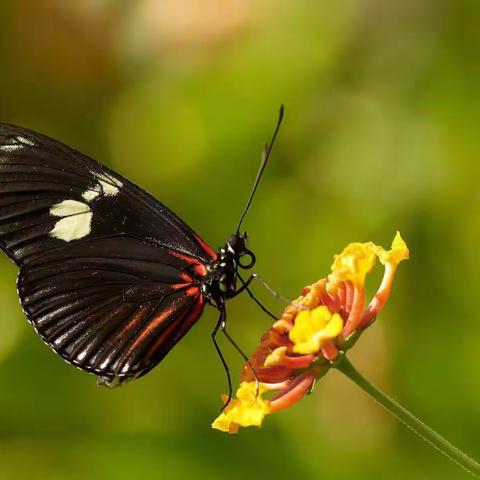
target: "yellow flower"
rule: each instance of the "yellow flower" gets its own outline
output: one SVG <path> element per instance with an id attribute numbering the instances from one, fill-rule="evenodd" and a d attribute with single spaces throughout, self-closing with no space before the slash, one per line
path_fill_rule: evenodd
<path id="1" fill-rule="evenodd" d="M 260 427 L 264 418 L 270 411 L 269 402 L 260 396 L 267 390 L 261 383 L 257 393 L 257 387 L 255 382 L 242 382 L 236 394 L 237 398 L 231 401 L 230 403 L 212 424 L 212 428 L 222 431 L 232 433 L 236 433 L 238 426 L 255 426 Z"/>
<path id="2" fill-rule="evenodd" d="M 398 231 L 397 232 L 391 244 L 391 250 L 386 251 L 381 247 L 375 245 L 375 249 L 374 250 L 379 259 L 382 264 L 398 265 L 401 261 L 409 259 L 409 251 L 407 246 L 405 242 Z"/>
<path id="3" fill-rule="evenodd" d="M 401 261 L 409 258 L 409 250 L 398 230 L 391 245 L 391 250 L 387 251 L 381 247 L 372 242 L 360 243 L 351 243 L 338 255 L 334 256 L 334 262 L 331 268 L 332 272 L 328 277 L 330 289 L 334 288 L 339 282 L 346 281 L 352 281 L 355 286 L 364 286 L 366 275 L 371 271 L 378 257 L 382 264 L 396 267 Z"/>
<path id="4" fill-rule="evenodd" d="M 374 265 L 376 260 L 376 255 L 374 249 L 376 247 L 372 242 L 364 243 L 359 243 L 355 242 L 348 245 L 339 255 L 335 255 L 333 264 L 331 268 L 332 272 L 328 277 L 329 283 L 336 284 L 342 281 L 351 281 L 356 285 L 360 285 L 364 284 L 366 275 L 370 272 Z"/>
<path id="5" fill-rule="evenodd" d="M 396 270 L 400 262 L 409 258 L 409 249 L 397 231 L 389 251 L 371 242 L 349 244 L 340 254 L 335 256 L 330 275 L 304 288 L 300 296 L 291 302 L 280 317 L 261 338 L 258 347 L 242 368 L 240 387 L 237 392 L 237 398 L 230 403 L 211 426 L 225 432 L 236 433 L 240 426 L 260 426 L 267 414 L 279 412 L 295 404 L 312 391 L 316 380 L 324 376 L 340 357 L 354 345 L 363 331 L 374 322 L 389 298 Z M 384 273 L 378 289 L 368 304 L 365 279 L 376 263 L 377 257 L 384 267 Z M 267 390 L 270 394 L 268 401 L 261 396 Z M 260 381 L 258 393 L 254 379 Z"/>
<path id="6" fill-rule="evenodd" d="M 391 250 L 386 251 L 381 247 L 375 245 L 375 254 L 379 257 L 380 261 L 385 267 L 384 275 L 381 283 L 377 291 L 366 310 L 361 321 L 361 326 L 364 328 L 371 323 L 384 306 L 389 297 L 394 278 L 395 273 L 399 263 L 404 260 L 409 259 L 409 249 L 398 231 L 391 245 Z"/>
<path id="7" fill-rule="evenodd" d="M 332 315 L 326 306 L 320 306 L 312 310 L 304 310 L 299 312 L 295 320 L 295 323 L 289 334 L 290 340 L 294 343 L 293 352 L 301 354 L 318 353 L 324 344 L 338 336 L 342 332 L 343 326 L 343 319 L 336 313 Z"/>

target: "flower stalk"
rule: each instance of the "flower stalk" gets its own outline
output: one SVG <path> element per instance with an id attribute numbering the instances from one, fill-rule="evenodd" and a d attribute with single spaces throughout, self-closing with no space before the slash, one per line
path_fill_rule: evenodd
<path id="1" fill-rule="evenodd" d="M 449 442 L 443 437 L 437 433 L 397 402 L 379 389 L 362 376 L 349 361 L 345 355 L 341 355 L 332 367 L 335 368 L 346 376 L 390 413 L 409 428 L 420 437 L 451 460 L 464 469 L 475 476 L 480 477 L 480 464 Z"/>

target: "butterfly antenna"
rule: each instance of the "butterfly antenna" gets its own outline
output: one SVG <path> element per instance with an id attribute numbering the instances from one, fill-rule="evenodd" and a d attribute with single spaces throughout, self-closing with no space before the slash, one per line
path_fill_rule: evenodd
<path id="1" fill-rule="evenodd" d="M 283 103 L 280 107 L 277 123 L 272 137 L 270 142 L 266 144 L 262 153 L 262 158 L 260 166 L 250 195 L 242 215 L 239 222 L 237 229 L 237 234 L 239 233 L 243 221 L 248 211 L 253 199 L 262 176 L 265 169 L 278 133 L 280 129 L 282 122 L 284 114 L 284 106 Z"/>

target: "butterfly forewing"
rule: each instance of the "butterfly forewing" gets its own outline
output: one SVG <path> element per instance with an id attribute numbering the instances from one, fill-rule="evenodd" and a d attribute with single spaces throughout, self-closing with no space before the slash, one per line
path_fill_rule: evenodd
<path id="1" fill-rule="evenodd" d="M 18 292 L 26 315 L 44 341 L 68 361 L 109 381 L 132 378 L 144 374 L 160 361 L 201 315 L 204 303 L 199 284 L 207 273 L 206 265 L 216 259 L 215 253 L 178 217 L 165 206 L 127 180 L 84 155 L 56 141 L 22 128 L 0 124 L 0 247 L 19 265 Z"/>

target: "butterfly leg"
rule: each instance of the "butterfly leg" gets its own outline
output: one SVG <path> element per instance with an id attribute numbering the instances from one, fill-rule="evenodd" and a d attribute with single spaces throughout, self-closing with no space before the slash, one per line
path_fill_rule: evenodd
<path id="1" fill-rule="evenodd" d="M 288 299 L 280 294 L 269 285 L 266 281 L 256 274 L 252 274 L 245 282 L 238 274 L 238 277 L 242 283 L 242 287 L 235 292 L 235 296 L 242 291 L 246 290 L 254 301 L 267 313 L 277 319 L 277 317 L 273 316 L 253 295 L 249 288 L 249 284 L 254 280 L 256 280 L 264 286 L 274 297 L 283 302 L 287 304 L 291 305 L 300 310 L 308 310 L 308 307 L 303 306 L 292 301 Z"/>
<path id="2" fill-rule="evenodd" d="M 247 283 L 250 281 L 255 280 L 259 282 L 262 285 L 277 299 L 287 304 L 291 304 L 291 300 L 288 299 L 280 294 L 275 290 L 263 279 L 258 275 L 253 273 L 247 281 Z"/>
<path id="3" fill-rule="evenodd" d="M 242 277 L 239 274 L 238 277 L 242 285 L 235 293 L 235 296 L 239 294 L 243 291 L 247 291 L 248 294 L 261 309 L 274 320 L 277 320 L 277 316 L 275 315 L 269 310 L 258 300 L 250 289 L 249 286 L 249 282 L 250 284 L 253 279 L 253 275 L 247 280 L 249 281 L 244 281 Z"/>
<path id="4" fill-rule="evenodd" d="M 255 370 L 254 369 L 250 361 L 246 355 L 238 345 L 228 333 L 226 329 L 226 325 L 224 324 L 222 331 L 223 333 L 227 339 L 235 349 L 242 357 L 246 363 L 253 376 L 255 380 L 256 388 L 256 396 L 258 396 L 259 390 L 259 380 Z"/>
<path id="5" fill-rule="evenodd" d="M 224 368 L 227 377 L 228 387 L 229 391 L 227 400 L 221 409 L 223 411 L 230 402 L 232 398 L 232 384 L 231 377 L 228 365 L 222 353 L 217 341 L 216 337 L 219 330 L 224 331 L 226 323 L 226 311 L 224 305 L 221 305 L 219 311 L 220 309 L 220 314 L 219 318 L 211 335 L 211 338 L 214 344 L 215 348 Z"/>

